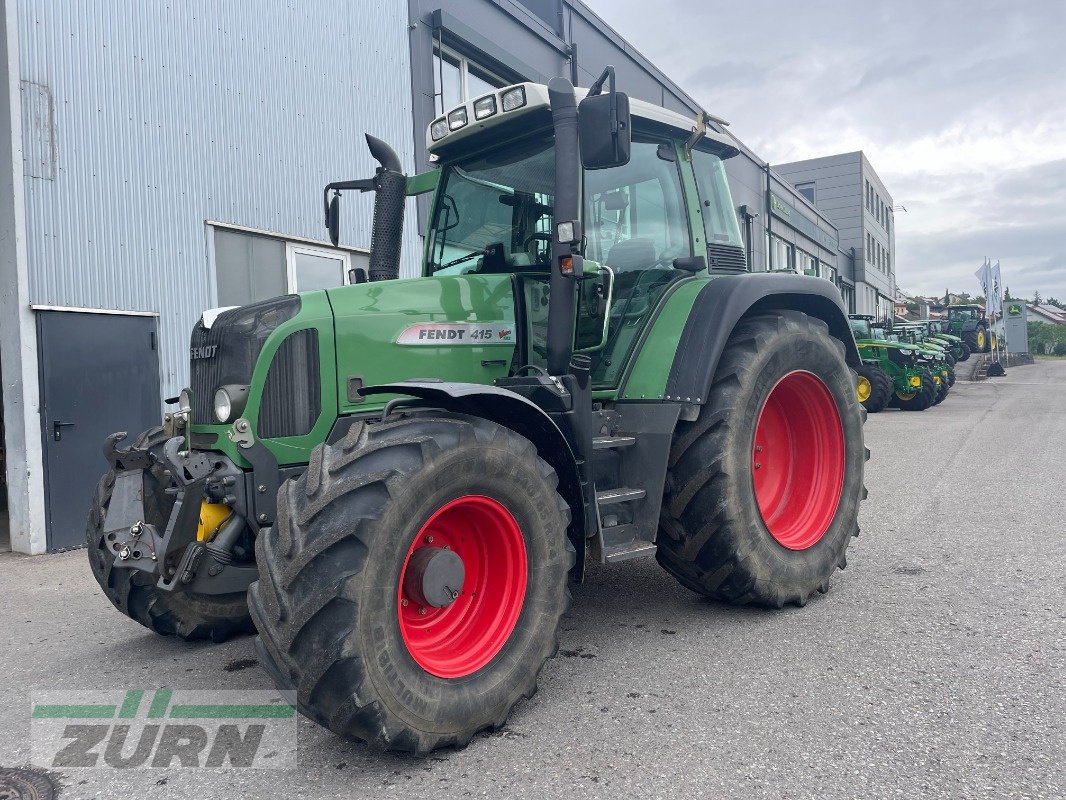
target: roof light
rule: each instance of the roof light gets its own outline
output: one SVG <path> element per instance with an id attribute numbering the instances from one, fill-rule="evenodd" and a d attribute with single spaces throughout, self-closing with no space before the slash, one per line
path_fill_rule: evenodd
<path id="1" fill-rule="evenodd" d="M 496 103 L 496 99 L 494 95 L 489 95 L 475 101 L 473 106 L 475 119 L 480 120 L 488 117 L 496 113 L 497 109 Z"/>
<path id="2" fill-rule="evenodd" d="M 524 87 L 518 86 L 503 93 L 501 97 L 502 103 L 502 107 L 504 112 L 512 111 L 526 105 L 526 97 Z"/>
<path id="3" fill-rule="evenodd" d="M 467 125 L 468 121 L 468 115 L 465 106 L 454 109 L 448 114 L 447 118 L 449 130 L 455 131 Z"/>
<path id="4" fill-rule="evenodd" d="M 443 117 L 431 123 L 430 134 L 433 141 L 437 141 L 447 135 L 449 131 L 447 120 Z"/>

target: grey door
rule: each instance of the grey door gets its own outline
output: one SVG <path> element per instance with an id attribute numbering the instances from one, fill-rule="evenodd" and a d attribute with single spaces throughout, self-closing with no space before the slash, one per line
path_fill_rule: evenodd
<path id="1" fill-rule="evenodd" d="M 37 317 L 46 498 L 47 544 L 49 551 L 84 545 L 86 519 L 95 485 L 107 466 L 101 452 L 105 438 L 114 431 L 128 431 L 127 445 L 144 429 L 160 423 L 161 409 L 155 317 L 73 312 L 39 311 Z"/>

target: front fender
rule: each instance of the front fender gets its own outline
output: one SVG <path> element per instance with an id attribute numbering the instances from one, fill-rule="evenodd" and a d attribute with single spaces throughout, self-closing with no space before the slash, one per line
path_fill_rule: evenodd
<path id="1" fill-rule="evenodd" d="M 395 394 L 418 398 L 435 407 L 488 419 L 527 438 L 536 446 L 538 453 L 555 471 L 559 479 L 558 490 L 571 508 L 571 522 L 568 534 L 578 556 L 573 573 L 580 577 L 583 573 L 586 537 L 585 512 L 577 460 L 567 439 L 546 412 L 528 399 L 505 388 L 481 384 L 424 380 L 411 380 L 366 387 L 361 390 L 364 395 Z"/>

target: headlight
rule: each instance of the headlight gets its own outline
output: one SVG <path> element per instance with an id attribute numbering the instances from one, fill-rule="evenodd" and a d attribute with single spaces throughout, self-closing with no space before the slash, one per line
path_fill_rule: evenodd
<path id="1" fill-rule="evenodd" d="M 431 138 L 434 141 L 440 140 L 448 134 L 449 130 L 446 118 L 442 118 L 433 122 L 430 129 Z"/>
<path id="2" fill-rule="evenodd" d="M 475 119 L 480 120 L 488 117 L 496 113 L 496 100 L 493 94 L 476 100 L 473 107 Z"/>
<path id="3" fill-rule="evenodd" d="M 526 98 L 524 88 L 519 86 L 503 93 L 501 97 L 503 112 L 511 111 L 526 105 Z"/>
<path id="4" fill-rule="evenodd" d="M 450 130 L 457 130 L 467 125 L 468 120 L 466 108 L 464 107 L 460 107 L 449 113 L 447 118 L 448 122 L 448 126 Z"/>
<path id="5" fill-rule="evenodd" d="M 220 388 L 215 393 L 213 403 L 213 410 L 217 421 L 221 423 L 228 423 L 243 413 L 247 399 L 248 387 L 239 385 L 228 385 Z"/>
<path id="6" fill-rule="evenodd" d="M 190 391 L 187 389 L 183 389 L 179 395 L 178 401 L 179 413 L 186 413 L 191 411 L 192 405 L 192 397 Z"/>

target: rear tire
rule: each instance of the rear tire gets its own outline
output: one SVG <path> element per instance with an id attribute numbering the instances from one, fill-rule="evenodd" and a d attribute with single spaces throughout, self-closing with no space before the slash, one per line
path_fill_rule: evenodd
<path id="1" fill-rule="evenodd" d="M 964 362 L 969 359 L 971 354 L 971 350 L 967 343 L 964 341 L 960 343 L 961 353 L 957 360 L 959 362 Z"/>
<path id="2" fill-rule="evenodd" d="M 438 413 L 385 423 L 353 425 L 344 440 L 314 448 L 306 473 L 285 483 L 279 493 L 278 522 L 257 540 L 260 580 L 251 586 L 249 603 L 260 634 L 256 644 L 259 658 L 281 688 L 295 689 L 300 712 L 341 736 L 365 741 L 378 748 L 423 753 L 448 745 L 464 746 L 481 729 L 502 726 L 515 703 L 534 694 L 541 667 L 557 650 L 557 626 L 570 601 L 566 581 L 575 556 L 566 533 L 570 508 L 556 490 L 557 477 L 525 437 L 484 419 Z M 450 600 L 439 606 L 410 593 L 408 580 L 419 553 L 433 559 L 450 548 L 465 569 Z M 448 517 L 469 502 L 488 510 L 485 517 L 471 508 L 460 517 Z M 429 574 L 428 566 L 415 580 L 419 587 Z"/>
<path id="3" fill-rule="evenodd" d="M 88 557 L 93 574 L 105 595 L 119 611 L 152 631 L 165 636 L 174 636 L 189 641 L 199 640 L 224 641 L 232 636 L 254 632 L 244 593 L 221 595 L 204 595 L 187 592 L 169 592 L 160 590 L 151 576 L 139 570 L 114 567 L 114 556 L 104 539 L 103 527 L 115 480 L 115 473 L 109 470 L 98 483 L 87 523 L 86 540 Z M 157 461 L 143 474 L 145 522 L 160 526 L 165 525 L 174 502 L 173 496 L 165 495 L 166 481 L 161 462 Z M 142 432 L 133 446 L 160 454 L 167 438 L 160 426 Z"/>
<path id="4" fill-rule="evenodd" d="M 861 435 L 865 413 L 857 399 L 855 374 L 846 366 L 844 344 L 830 336 L 824 321 L 792 311 L 750 318 L 738 324 L 722 354 L 708 399 L 694 422 L 679 422 L 670 455 L 657 552 L 658 562 L 683 585 L 710 598 L 736 604 L 753 603 L 778 607 L 788 602 L 803 606 L 814 591 L 827 591 L 831 574 L 846 565 L 845 552 L 857 529 L 857 513 L 865 492 L 862 481 L 866 452 Z M 785 487 L 781 475 L 808 475 L 812 480 L 795 479 Z"/>
<path id="5" fill-rule="evenodd" d="M 886 373 L 879 367 L 867 364 L 863 364 L 857 371 L 859 375 L 865 377 L 869 382 L 871 387 L 870 396 L 861 404 L 870 413 L 878 413 L 884 409 L 890 401 L 893 391 L 892 381 Z"/>

